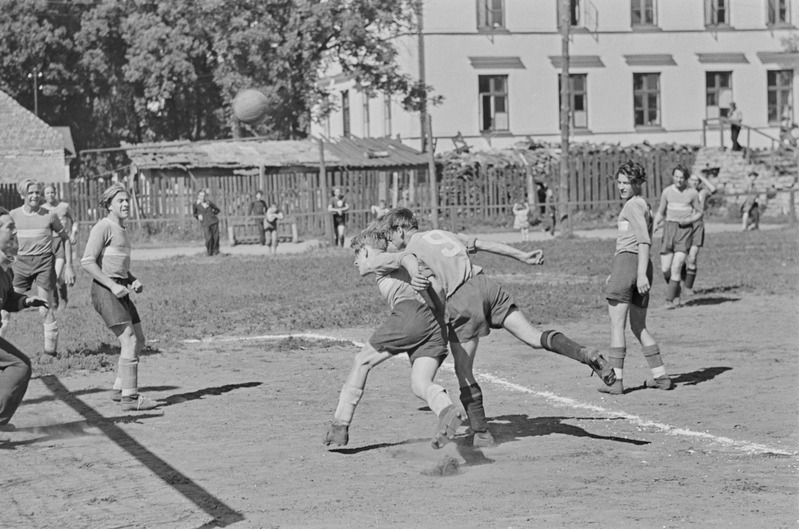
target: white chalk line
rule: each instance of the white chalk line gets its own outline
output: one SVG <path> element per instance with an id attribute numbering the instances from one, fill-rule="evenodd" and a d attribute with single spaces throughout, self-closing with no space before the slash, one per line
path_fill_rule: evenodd
<path id="1" fill-rule="evenodd" d="M 548 391 L 538 391 L 506 380 L 491 374 L 483 373 L 475 373 L 476 377 L 480 380 L 500 386 L 512 391 L 536 396 L 558 406 L 585 410 L 608 416 L 609 419 L 621 418 L 640 427 L 659 430 L 667 434 L 701 439 L 749 454 L 768 454 L 788 456 L 795 456 L 799 453 L 768 446 L 763 444 L 737 440 L 704 432 L 700 432 L 645 419 L 637 415 L 619 411 L 610 410 L 601 406 L 586 403 L 567 397 L 563 397 Z M 224 343 L 246 341 L 282 340 L 289 339 L 329 340 L 349 343 L 357 347 L 364 347 L 364 343 L 356 340 L 315 333 L 292 333 L 288 334 L 233 337 L 215 337 L 184 340 L 183 343 Z M 454 372 L 454 368 L 448 364 L 443 364 L 442 369 Z"/>

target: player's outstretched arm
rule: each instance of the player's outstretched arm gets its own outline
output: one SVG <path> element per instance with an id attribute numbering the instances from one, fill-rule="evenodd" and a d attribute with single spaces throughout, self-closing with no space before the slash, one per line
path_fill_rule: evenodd
<path id="1" fill-rule="evenodd" d="M 530 265 L 538 265 L 543 264 L 543 250 L 538 249 L 530 251 L 524 251 L 501 242 L 491 241 L 476 239 L 474 245 L 475 249 L 479 251 L 483 251 L 513 258 Z"/>

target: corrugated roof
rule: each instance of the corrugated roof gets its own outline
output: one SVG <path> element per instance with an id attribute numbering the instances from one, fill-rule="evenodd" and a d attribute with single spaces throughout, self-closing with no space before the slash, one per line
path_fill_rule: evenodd
<path id="1" fill-rule="evenodd" d="M 229 140 L 194 142 L 171 142 L 140 144 L 122 144 L 132 163 L 140 169 L 161 169 L 170 167 L 197 168 L 226 168 L 235 169 L 251 167 L 290 167 L 297 166 L 319 168 L 319 149 L 317 140 L 278 141 L 251 139 L 247 140 Z M 427 164 L 426 156 L 398 141 L 385 138 L 377 139 L 344 138 L 324 141 L 326 167 L 373 168 L 386 167 L 416 167 Z"/>
<path id="2" fill-rule="evenodd" d="M 42 182 L 56 182 L 65 180 L 64 140 L 60 133 L 26 109 L 7 94 L 0 90 L 0 183 L 13 183 L 25 178 L 34 178 Z"/>

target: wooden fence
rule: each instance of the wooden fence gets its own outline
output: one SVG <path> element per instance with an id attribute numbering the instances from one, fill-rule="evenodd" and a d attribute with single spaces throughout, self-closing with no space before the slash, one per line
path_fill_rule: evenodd
<path id="1" fill-rule="evenodd" d="M 351 232 L 366 226 L 371 219 L 370 207 L 382 199 L 390 206 L 402 205 L 415 209 L 425 218 L 431 212 L 428 177 L 426 170 L 337 170 L 327 171 L 324 184 L 316 171 L 284 169 L 276 172 L 258 172 L 224 175 L 182 170 L 144 171 L 127 180 L 132 202 L 131 222 L 156 226 L 171 223 L 193 229 L 192 207 L 199 189 L 210 189 L 210 198 L 221 210 L 222 234 L 230 222 L 240 222 L 248 215 L 256 190 L 262 190 L 267 203 L 278 205 L 296 226 L 301 237 L 324 235 L 328 201 L 333 187 L 342 187 L 351 206 L 350 221 Z M 559 162 L 533 168 L 523 166 L 495 167 L 473 166 L 470 171 L 453 165 L 439 169 L 439 214 L 443 227 L 454 227 L 465 222 L 471 225 L 501 224 L 511 218 L 513 203 L 526 195 L 531 178 L 544 181 L 556 191 L 559 183 Z M 690 168 L 695 154 L 688 152 L 653 151 L 648 153 L 600 153 L 572 157 L 570 161 L 569 202 L 574 210 L 606 210 L 619 199 L 611 177 L 617 167 L 629 159 L 642 163 L 646 168 L 648 177 L 644 196 L 651 201 L 657 199 L 663 188 L 671 183 L 671 171 L 678 163 Z M 79 222 L 94 223 L 106 213 L 99 207 L 100 196 L 111 181 L 95 179 L 58 184 L 60 197 L 70 203 Z M 0 205 L 9 209 L 22 205 L 15 185 L 0 185 Z"/>

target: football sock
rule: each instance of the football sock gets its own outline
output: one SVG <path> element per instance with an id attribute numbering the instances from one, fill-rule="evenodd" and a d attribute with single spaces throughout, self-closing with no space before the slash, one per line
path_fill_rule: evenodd
<path id="1" fill-rule="evenodd" d="M 687 268 L 686 270 L 685 285 L 687 289 L 692 289 L 697 273 L 697 268 Z"/>
<path id="2" fill-rule="evenodd" d="M 584 364 L 584 358 L 582 351 L 585 347 L 573 341 L 558 331 L 552 330 L 547 330 L 542 333 L 541 338 L 541 346 L 547 350 L 571 358 Z"/>
<path id="3" fill-rule="evenodd" d="M 617 381 L 621 381 L 623 377 L 623 368 L 626 355 L 626 347 L 610 347 L 608 350 L 609 362 L 613 367 Z"/>
<path id="4" fill-rule="evenodd" d="M 676 280 L 670 280 L 667 288 L 666 299 L 667 301 L 671 301 L 676 298 L 680 298 L 680 280 L 678 279 Z"/>
<path id="5" fill-rule="evenodd" d="M 669 283 L 671 278 L 671 274 L 670 269 L 669 271 L 665 271 L 663 272 L 663 276 L 667 284 L 668 283 Z"/>
<path id="6" fill-rule="evenodd" d="M 115 379 L 112 389 L 115 390 L 121 390 L 122 388 L 122 380 L 120 376 L 118 375 Z"/>
<path id="7" fill-rule="evenodd" d="M 657 378 L 667 374 L 660 352 L 659 347 L 656 343 L 655 345 L 645 346 L 641 349 L 651 370 L 653 377 Z"/>
<path id="8" fill-rule="evenodd" d="M 336 422 L 345 425 L 350 425 L 356 408 L 363 394 L 363 390 L 344 384 L 341 390 L 339 398 L 339 402 L 336 410 L 334 416 Z"/>
<path id="9" fill-rule="evenodd" d="M 45 353 L 51 354 L 55 353 L 57 349 L 58 334 L 58 325 L 55 321 L 51 323 L 43 323 L 44 331 L 44 349 Z"/>
<path id="10" fill-rule="evenodd" d="M 460 388 L 460 398 L 470 422 L 470 426 L 473 432 L 484 432 L 488 430 L 488 426 L 483 403 L 483 399 L 481 389 L 479 385 L 476 383 L 471 385 Z"/>
<path id="11" fill-rule="evenodd" d="M 138 394 L 138 359 L 135 359 L 120 357 L 118 366 L 121 380 L 121 385 L 122 397 L 132 397 Z"/>
<path id="12" fill-rule="evenodd" d="M 425 391 L 425 400 L 432 411 L 438 416 L 439 416 L 444 409 L 453 404 L 445 389 L 439 385 L 435 384 L 431 384 Z"/>

